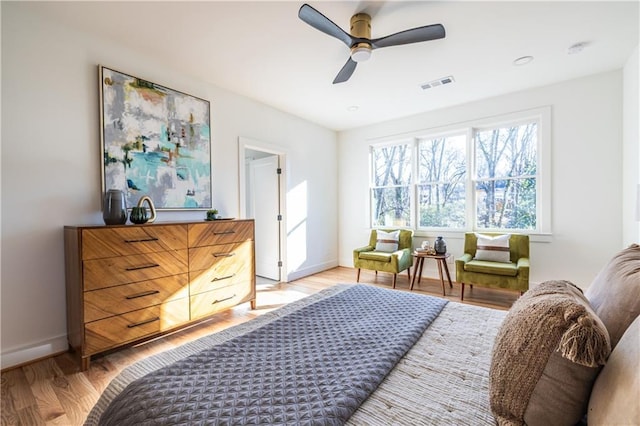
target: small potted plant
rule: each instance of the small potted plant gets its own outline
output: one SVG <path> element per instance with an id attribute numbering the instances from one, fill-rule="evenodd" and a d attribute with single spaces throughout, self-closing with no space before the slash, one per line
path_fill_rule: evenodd
<path id="1" fill-rule="evenodd" d="M 207 221 L 216 220 L 218 217 L 218 210 L 216 209 L 211 209 L 206 211 L 206 219 Z"/>

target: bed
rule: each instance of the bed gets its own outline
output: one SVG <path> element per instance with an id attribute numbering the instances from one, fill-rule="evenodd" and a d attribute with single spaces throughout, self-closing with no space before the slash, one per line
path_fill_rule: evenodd
<path id="1" fill-rule="evenodd" d="M 359 284 L 339 284 L 252 320 L 138 362 L 124 369 L 109 385 L 87 417 L 86 425 L 167 424 L 265 424 L 440 425 L 548 424 L 540 410 L 550 385 L 581 399 L 561 403 L 574 408 L 543 406 L 556 421 L 566 411 L 573 419 L 555 424 L 575 424 L 586 411 L 592 386 L 612 348 L 605 326 L 595 315 L 606 303 L 591 309 L 581 291 L 569 283 L 556 281 L 525 293 L 508 312 L 449 301 L 435 297 Z M 556 311 L 563 325 L 555 334 L 544 321 L 533 321 L 545 339 L 552 334 L 565 339 L 572 333 L 588 337 L 576 347 L 574 337 L 563 355 L 561 341 L 555 342 L 539 365 L 521 365 L 523 359 L 535 358 L 547 344 L 535 344 L 528 355 L 521 345 L 515 351 L 508 345 L 518 339 L 506 325 L 519 322 L 518 311 L 525 312 L 530 323 L 531 309 L 550 297 L 565 306 L 569 298 L 576 313 L 567 323 L 568 312 L 546 307 L 547 312 Z M 598 391 L 608 404 L 598 404 L 593 395 L 589 413 L 593 418 L 606 419 L 592 410 L 624 412 L 629 424 L 640 420 L 637 409 L 621 409 L 611 400 L 611 384 Z M 544 382 L 556 354 L 565 369 L 568 357 L 572 368 L 580 369 L 582 383 Z M 622 335 L 640 312 L 640 301 L 627 299 L 633 312 L 614 338 L 637 351 L 639 323 L 632 332 Z M 524 388 L 527 393 L 525 408 L 514 407 L 515 417 L 500 411 L 505 392 L 509 403 Z M 638 287 L 640 247 L 635 246 L 632 254 L 635 265 L 628 280 Z M 530 391 L 526 391 L 528 376 L 539 367 Z M 624 355 L 614 369 L 626 368 L 629 357 Z M 638 392 L 632 379 L 630 395 Z M 508 353 L 498 360 L 501 346 Z M 532 340 L 527 336 L 525 344 L 531 346 Z M 632 366 L 638 361 L 631 355 Z"/>

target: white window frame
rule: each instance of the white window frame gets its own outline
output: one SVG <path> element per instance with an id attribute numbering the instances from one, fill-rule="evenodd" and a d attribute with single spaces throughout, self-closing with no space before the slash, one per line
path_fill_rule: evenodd
<path id="1" fill-rule="evenodd" d="M 475 152 L 474 140 L 475 132 L 499 127 L 514 126 L 536 121 L 538 134 L 536 189 L 536 228 L 531 230 L 512 230 L 516 232 L 525 233 L 531 235 L 550 235 L 552 231 L 551 210 L 551 107 L 547 106 L 502 115 L 473 120 L 452 125 L 416 131 L 393 137 L 388 137 L 370 141 L 369 157 L 369 223 L 373 228 L 372 205 L 373 172 L 372 153 L 373 149 L 393 145 L 413 143 L 412 156 L 412 178 L 410 194 L 411 228 L 416 231 L 416 235 L 431 234 L 436 231 L 442 234 L 451 234 L 474 231 L 493 231 L 489 228 L 475 229 L 475 217 L 476 203 L 474 187 L 476 175 Z M 419 227 L 419 213 L 417 203 L 417 195 L 419 182 L 418 169 L 418 139 L 430 139 L 449 136 L 456 134 L 466 134 L 467 175 L 466 186 L 467 201 L 465 210 L 466 224 L 466 229 L 423 227 Z M 503 228 L 499 228 L 494 231 L 510 231 Z"/>

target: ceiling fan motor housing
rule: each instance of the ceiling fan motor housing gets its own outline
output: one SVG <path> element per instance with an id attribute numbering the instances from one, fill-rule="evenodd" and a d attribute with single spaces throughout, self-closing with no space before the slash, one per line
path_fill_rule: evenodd
<path id="1" fill-rule="evenodd" d="M 353 37 L 371 39 L 371 18 L 369 14 L 363 13 L 359 13 L 352 16 L 350 22 L 350 32 Z"/>
<path id="2" fill-rule="evenodd" d="M 363 13 L 359 13 L 352 16 L 350 22 L 350 32 L 353 37 L 357 38 L 370 39 L 371 37 L 371 19 L 370 15 Z M 365 42 L 360 42 L 351 46 L 351 58 L 356 62 L 360 62 L 368 60 L 371 55 L 371 51 L 372 49 L 370 44 Z"/>

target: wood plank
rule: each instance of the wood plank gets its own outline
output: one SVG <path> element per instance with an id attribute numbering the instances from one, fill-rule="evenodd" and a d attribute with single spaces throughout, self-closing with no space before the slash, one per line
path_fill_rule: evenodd
<path id="1" fill-rule="evenodd" d="M 57 377 L 64 377 L 64 373 L 52 357 L 43 361 L 25 366 L 23 369 L 26 379 L 37 402 L 39 415 L 45 423 L 59 424 L 67 418 L 65 411 L 57 397 L 52 384 L 53 379 Z"/>
<path id="2" fill-rule="evenodd" d="M 99 394 L 82 372 L 67 376 L 57 377 L 52 380 L 53 388 L 71 424 L 82 424 L 93 405 L 99 399 Z"/>

